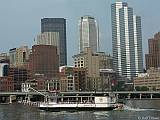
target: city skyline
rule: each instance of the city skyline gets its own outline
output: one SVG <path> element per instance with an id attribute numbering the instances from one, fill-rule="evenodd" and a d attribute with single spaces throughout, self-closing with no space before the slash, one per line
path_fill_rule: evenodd
<path id="1" fill-rule="evenodd" d="M 91 0 L 61 0 L 47 1 L 41 2 L 43 1 L 38 1 L 38 6 L 34 6 L 37 4 L 37 0 L 33 1 L 22 1 L 18 0 L 14 1 L 9 1 L 7 0 L 2 2 L 0 9 L 0 14 L 4 15 L 0 21 L 1 28 L 1 36 L 0 34 L 1 43 L 0 52 L 8 52 L 11 48 L 27 45 L 31 48 L 34 42 L 36 35 L 40 33 L 40 19 L 47 17 L 55 18 L 56 17 L 63 17 L 67 19 L 67 34 L 68 64 L 72 64 L 72 56 L 78 53 L 79 32 L 78 31 L 78 21 L 82 15 L 89 15 L 94 16 L 97 20 L 100 26 L 100 43 L 101 51 L 103 51 L 111 54 L 112 52 L 111 41 L 112 43 L 111 36 L 111 20 L 110 13 L 111 3 L 115 2 L 113 1 L 100 0 L 102 1 L 92 0 L 92 3 L 90 2 Z M 158 21 L 160 21 L 160 17 L 156 11 L 159 7 L 160 0 L 151 1 L 141 0 L 143 1 L 135 0 L 133 1 L 123 0 L 133 7 L 136 14 L 140 15 L 142 19 L 142 26 L 143 36 L 142 34 L 143 42 L 143 54 L 147 53 L 148 45 L 147 46 L 148 41 L 147 40 L 152 37 L 155 33 L 159 31 L 159 25 Z M 144 1 L 146 2 L 144 6 Z M 12 22 L 10 21 L 12 17 Z M 155 7 L 148 7 L 153 6 Z"/>

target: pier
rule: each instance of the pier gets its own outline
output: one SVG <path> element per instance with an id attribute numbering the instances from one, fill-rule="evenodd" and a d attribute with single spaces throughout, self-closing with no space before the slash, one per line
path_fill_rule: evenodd
<path id="1" fill-rule="evenodd" d="M 61 96 L 65 96 L 63 97 L 72 96 L 105 96 L 110 94 L 114 94 L 117 98 L 119 100 L 129 100 L 133 99 L 144 100 L 142 99 L 149 100 L 160 99 L 160 91 L 121 91 L 105 92 L 92 91 L 90 92 L 61 92 L 56 95 Z M 0 92 L 0 103 L 12 103 L 13 101 L 17 102 L 18 101 L 25 101 L 23 100 L 32 101 L 43 101 L 45 98 L 45 94 L 47 97 L 48 93 L 49 92 L 40 92 L 43 94 L 41 94 L 37 92 Z"/>

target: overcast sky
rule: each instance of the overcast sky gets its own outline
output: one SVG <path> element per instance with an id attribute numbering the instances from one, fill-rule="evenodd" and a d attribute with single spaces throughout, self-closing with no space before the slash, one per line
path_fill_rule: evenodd
<path id="1" fill-rule="evenodd" d="M 79 44 L 79 40 L 78 21 L 82 15 L 90 15 L 95 17 L 99 24 L 100 30 L 100 41 L 101 51 L 103 51 L 111 54 L 112 50 L 111 27 L 111 4 L 116 0 L 1 0 L 0 9 L 0 52 L 8 52 L 10 48 L 19 47 L 23 45 L 27 45 L 31 48 L 34 43 L 34 39 L 40 32 L 40 19 L 46 17 L 62 17 L 67 19 L 67 43 L 68 61 L 69 65 L 72 65 L 72 56 L 78 53 Z M 155 33 L 160 31 L 160 0 L 122 0 L 128 2 L 129 6 L 134 9 L 134 14 L 138 15 L 142 17 L 143 50 L 143 54 L 147 53 L 148 47 L 148 39 L 153 37 Z"/>

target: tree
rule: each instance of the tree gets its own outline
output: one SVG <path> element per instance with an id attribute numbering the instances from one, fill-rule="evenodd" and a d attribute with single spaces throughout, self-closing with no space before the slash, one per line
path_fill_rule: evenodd
<path id="1" fill-rule="evenodd" d="M 137 86 L 135 87 L 136 91 L 141 91 L 141 87 Z"/>
<path id="2" fill-rule="evenodd" d="M 143 87 L 137 86 L 135 87 L 136 91 L 149 91 L 149 88 L 146 86 L 141 86 Z"/>
<path id="3" fill-rule="evenodd" d="M 149 91 L 149 88 L 145 86 L 142 86 L 141 89 L 141 91 Z"/>

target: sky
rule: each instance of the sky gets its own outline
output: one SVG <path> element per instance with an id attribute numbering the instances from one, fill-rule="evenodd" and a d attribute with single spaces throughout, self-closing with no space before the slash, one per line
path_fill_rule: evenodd
<path id="1" fill-rule="evenodd" d="M 105 52 L 112 55 L 112 44 L 111 21 L 111 4 L 115 2 L 115 0 L 1 0 L 0 9 L 0 53 L 4 52 L 8 52 L 12 48 L 27 45 L 31 48 L 34 43 L 34 39 L 40 32 L 41 25 L 40 20 L 45 17 L 56 18 L 58 17 L 67 19 L 67 47 L 68 65 L 72 65 L 73 60 L 72 56 L 79 53 L 79 33 L 78 22 L 81 16 L 90 15 L 94 17 L 98 21 L 100 32 L 100 43 L 101 51 Z M 142 22 L 142 26 L 143 48 L 143 54 L 148 53 L 148 39 L 153 37 L 155 33 L 160 32 L 160 13 L 159 15 L 160 7 L 160 0 L 121 0 L 125 2 L 128 2 L 129 6 L 134 9 L 134 14 L 141 16 Z"/>

